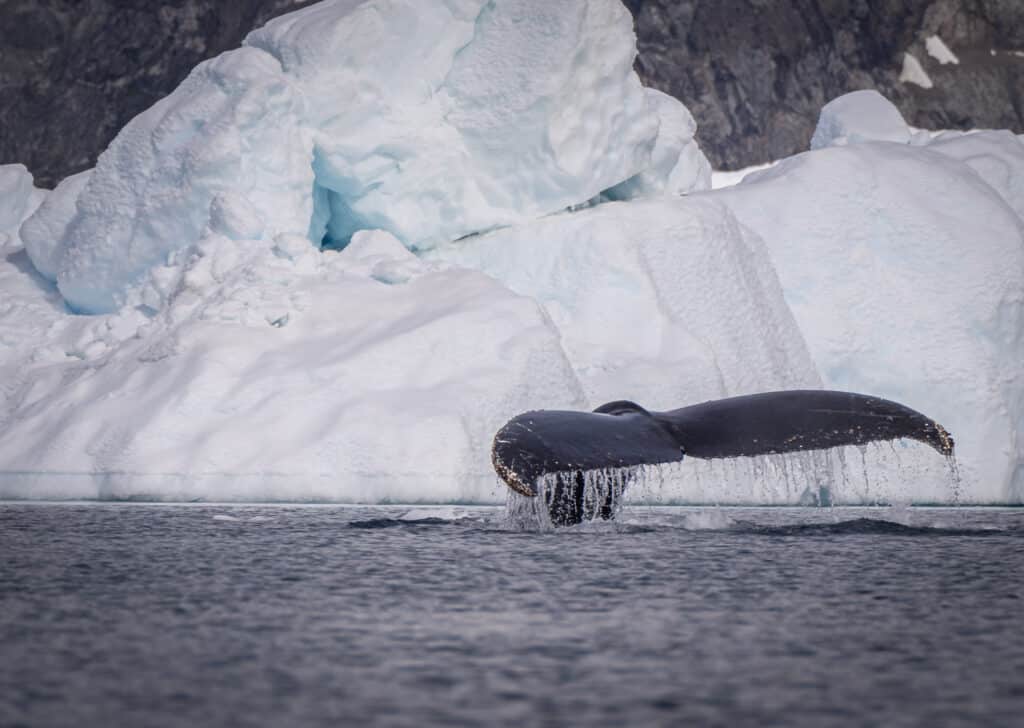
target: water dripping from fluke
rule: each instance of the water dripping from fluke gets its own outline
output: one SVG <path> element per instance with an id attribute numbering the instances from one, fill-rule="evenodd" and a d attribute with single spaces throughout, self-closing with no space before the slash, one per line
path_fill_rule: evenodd
<path id="1" fill-rule="evenodd" d="M 958 464 L 954 454 L 951 454 L 946 457 L 946 463 L 949 475 L 951 486 L 951 492 L 953 504 L 957 506 L 961 505 L 962 487 L 962 480 Z"/>
<path id="2" fill-rule="evenodd" d="M 824 506 L 857 500 L 862 504 L 880 504 L 889 497 L 887 490 L 874 487 L 868 464 L 867 444 L 903 439 L 916 440 L 947 456 L 953 453 L 953 439 L 938 423 L 903 405 L 870 395 L 826 390 L 793 390 L 736 396 L 659 412 L 626 400 L 611 401 L 590 412 L 534 409 L 511 418 L 494 436 L 490 456 L 496 472 L 510 489 L 536 501 L 527 507 L 511 500 L 510 521 L 546 506 L 551 527 L 614 518 L 627 483 L 646 480 L 644 467 L 686 463 L 695 470 L 690 485 L 701 491 L 711 482 L 704 500 L 733 504 L 794 505 L 801 501 Z M 830 458 L 819 451 L 854 445 L 860 453 L 863 493 L 836 492 L 835 469 Z M 905 476 L 891 484 L 907 489 Z M 765 458 L 763 470 L 749 458 Z M 762 472 L 764 482 L 754 482 Z"/>
<path id="3" fill-rule="evenodd" d="M 615 520 L 627 501 L 634 506 L 800 506 L 818 508 L 889 506 L 896 504 L 915 505 L 962 504 L 961 477 L 955 458 L 943 458 L 943 466 L 923 461 L 918 465 L 915 452 L 880 443 L 858 447 L 855 453 L 817 451 L 712 460 L 688 459 L 684 462 L 550 473 L 537 478 L 531 489 L 537 494 L 529 497 L 508 489 L 503 524 L 516 530 L 543 531 L 580 524 L 606 523 Z M 916 483 L 930 482 L 932 489 L 922 492 Z"/>
<path id="4" fill-rule="evenodd" d="M 545 473 L 534 482 L 534 496 L 526 496 L 510 489 L 507 496 L 505 520 L 509 527 L 519 530 L 551 531 L 554 527 L 613 521 L 621 509 L 626 487 L 640 477 L 643 466 L 624 468 L 608 468 L 584 471 L 580 470 Z"/>

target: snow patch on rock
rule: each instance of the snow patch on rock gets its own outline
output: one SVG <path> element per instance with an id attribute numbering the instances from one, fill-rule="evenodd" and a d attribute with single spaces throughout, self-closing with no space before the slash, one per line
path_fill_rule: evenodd
<path id="1" fill-rule="evenodd" d="M 926 50 L 928 54 L 942 65 L 952 64 L 956 65 L 959 64 L 959 59 L 937 35 L 933 35 L 928 37 L 925 41 Z"/>
<path id="2" fill-rule="evenodd" d="M 903 83 L 911 83 L 926 89 L 931 89 L 934 84 L 915 56 L 908 52 L 903 55 L 903 63 L 899 79 Z"/>

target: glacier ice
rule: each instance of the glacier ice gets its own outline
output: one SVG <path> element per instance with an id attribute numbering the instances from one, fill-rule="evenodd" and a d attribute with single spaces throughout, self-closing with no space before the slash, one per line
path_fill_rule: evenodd
<path id="1" fill-rule="evenodd" d="M 316 250 L 302 236 L 281 234 L 270 240 L 234 240 L 210 231 L 197 246 L 149 274 L 167 291 L 165 308 L 146 316 L 130 306 L 113 315 L 39 320 L 56 348 L 33 363 L 27 350 L 5 360 L 2 370 L 10 394 L 0 419 L 0 459 L 10 471 L 0 478 L 0 496 L 193 498 L 427 502 L 500 500 L 505 494 L 490 470 L 490 437 L 510 415 L 538 406 L 581 409 L 628 393 L 654 407 L 666 407 L 734 393 L 793 386 L 818 386 L 819 380 L 760 240 L 711 198 L 609 204 L 464 239 L 417 258 L 386 231 L 360 231 L 343 251 Z M 692 477 L 666 491 L 667 497 L 698 497 Z M 745 502 L 765 496 L 750 483 L 736 484 L 734 499 Z M 688 462 L 690 476 L 712 466 Z"/>
<path id="2" fill-rule="evenodd" d="M 424 263 L 415 255 L 402 245 L 400 241 L 388 232 L 377 230 L 363 230 L 354 234 L 349 245 L 341 252 L 342 264 L 349 272 L 362 274 L 384 283 L 404 283 L 427 270 Z"/>
<path id="3" fill-rule="evenodd" d="M 658 131 L 649 166 L 643 171 L 605 191 L 603 195 L 606 199 L 625 200 L 661 196 L 677 196 L 711 188 L 711 166 L 695 139 L 697 125 L 688 109 L 675 98 L 654 89 L 645 89 L 648 101 L 659 121 Z"/>
<path id="4" fill-rule="evenodd" d="M 297 117 L 306 101 L 281 71 L 279 61 L 257 48 L 244 47 L 198 65 L 178 89 L 129 122 L 102 154 L 77 200 L 77 210 L 59 243 L 58 287 L 70 305 L 83 312 L 112 311 L 122 302 L 126 288 L 152 266 L 165 262 L 168 255 L 195 243 L 208 222 L 211 204 L 216 194 L 230 192 L 261 212 L 270 231 L 306 233 L 312 214 L 313 175 L 308 132 L 297 125 Z"/>
<path id="5" fill-rule="evenodd" d="M 928 148 L 963 162 L 972 169 L 1003 198 L 1006 203 L 1024 220 L 1024 146 L 1014 134 L 1005 130 L 986 130 L 960 135 L 941 135 L 930 141 Z"/>
<path id="6" fill-rule="evenodd" d="M 994 502 L 1022 489 L 1024 454 L 1024 337 L 1024 224 L 999 193 L 966 164 L 927 147 L 865 141 L 854 146 L 824 148 L 784 160 L 773 168 L 750 175 L 739 185 L 717 194 L 743 224 L 757 231 L 767 243 L 786 297 L 827 387 L 879 394 L 927 413 L 955 433 L 962 477 L 975 499 Z"/>
<path id="7" fill-rule="evenodd" d="M 52 281 L 56 281 L 57 274 L 60 269 L 64 250 L 61 241 L 69 224 L 76 213 L 78 198 L 89 179 L 92 170 L 87 170 L 66 178 L 59 183 L 54 190 L 47 195 L 37 210 L 25 219 L 20 228 L 20 237 L 33 264 L 40 274 Z"/>
<path id="8" fill-rule="evenodd" d="M 570 408 L 581 405 L 581 393 L 552 327 L 536 303 L 471 270 L 424 270 L 401 284 L 386 284 L 354 269 L 344 252 L 317 251 L 301 235 L 262 241 L 207 238 L 207 245 L 190 255 L 166 308 L 149 318 L 129 309 L 112 316 L 37 318 L 35 324 L 59 349 L 35 363 L 28 349 L 7 354 L 0 362 L 5 388 L 0 420 L 1 497 L 298 500 L 437 502 L 451 500 L 494 501 L 500 496 L 486 454 L 492 432 L 516 410 L 538 400 Z M 21 307 L 44 305 L 25 294 Z"/>
<path id="9" fill-rule="evenodd" d="M 911 132 L 898 108 L 876 90 L 861 90 L 842 95 L 826 104 L 822 109 L 811 142 L 811 149 L 859 143 L 866 141 L 887 141 L 907 144 L 911 139 Z"/>
<path id="10" fill-rule="evenodd" d="M 214 198 L 228 196 L 260 213 L 265 235 L 300 234 L 329 247 L 342 247 L 358 229 L 386 229 L 410 248 L 422 248 L 469 234 L 528 220 L 582 202 L 646 169 L 658 132 L 658 117 L 632 68 L 635 48 L 631 16 L 618 0 L 528 0 L 420 2 L 416 0 L 329 0 L 278 18 L 250 34 L 243 47 L 198 65 L 177 90 L 131 121 L 105 151 L 79 197 L 76 212 L 50 259 L 59 260 L 58 287 L 72 307 L 85 312 L 109 312 L 124 303 L 127 289 L 174 252 L 195 244 L 207 227 Z"/>
<path id="11" fill-rule="evenodd" d="M 1017 136 L 1007 130 L 945 130 L 937 132 L 910 129 L 895 106 L 877 91 L 865 90 L 848 93 L 836 98 L 823 107 L 811 143 L 811 150 L 874 141 L 885 141 L 923 146 L 964 162 L 985 180 L 1024 220 L 1024 147 Z"/>
<path id="12" fill-rule="evenodd" d="M 760 390 L 821 385 L 793 317 L 787 308 L 762 240 L 740 226 L 728 209 L 709 198 L 693 198 L 607 204 L 481 235 L 438 248 L 425 255 L 429 261 L 453 263 L 478 269 L 498 279 L 514 291 L 538 301 L 560 333 L 561 343 L 586 395 L 589 408 L 627 395 L 651 409 L 670 409 L 689 403 Z"/>
<path id="13" fill-rule="evenodd" d="M 225 191 L 214 196 L 210 204 L 208 227 L 212 233 L 222 235 L 232 240 L 261 239 L 266 228 L 262 213 L 243 195 L 233 191 Z"/>
<path id="14" fill-rule="evenodd" d="M 22 242 L 19 235 L 19 229 L 22 222 L 32 214 L 46 198 L 48 191 L 34 187 L 32 174 L 21 164 L 0 165 L 0 237 L 0 252 L 5 248 L 20 248 Z"/>

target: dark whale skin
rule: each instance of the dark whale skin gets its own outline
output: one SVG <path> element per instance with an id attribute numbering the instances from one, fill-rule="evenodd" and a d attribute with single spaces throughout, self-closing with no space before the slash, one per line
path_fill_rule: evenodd
<path id="1" fill-rule="evenodd" d="M 613 471 L 643 465 L 676 462 L 687 456 L 705 459 L 738 457 L 813 450 L 905 438 L 921 441 L 947 457 L 953 455 L 954 441 L 943 427 L 922 414 L 896 402 L 868 395 L 828 390 L 792 390 L 740 396 L 706 402 L 664 412 L 653 412 L 626 400 L 608 403 L 591 412 L 548 410 L 530 411 L 514 417 L 495 434 L 491 456 L 496 472 L 509 487 L 524 496 L 535 496 L 537 480 L 545 475 L 563 473 L 567 476 L 558 480 L 559 488 L 581 488 L 583 472 L 597 470 Z M 578 494 L 569 494 L 569 500 L 579 500 Z"/>

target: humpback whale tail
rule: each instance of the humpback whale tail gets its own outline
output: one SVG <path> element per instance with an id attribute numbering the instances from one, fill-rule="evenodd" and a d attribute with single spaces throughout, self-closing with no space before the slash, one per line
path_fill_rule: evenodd
<path id="1" fill-rule="evenodd" d="M 497 474 L 513 490 L 525 496 L 536 496 L 538 480 L 553 475 L 556 493 L 548 494 L 552 522 L 561 525 L 577 523 L 585 516 L 582 502 L 583 474 L 590 471 L 622 472 L 641 465 L 675 462 L 686 456 L 701 458 L 724 458 L 804 451 L 904 438 L 919 440 L 946 456 L 953 455 L 954 440 L 941 425 L 902 404 L 866 395 L 828 390 L 796 390 L 756 394 L 716 400 L 664 412 L 651 412 L 630 401 L 610 402 L 592 412 L 558 411 L 532 411 L 514 417 L 495 434 L 491 458 Z M 597 512 L 607 518 L 612 510 L 610 504 L 602 504 Z"/>

